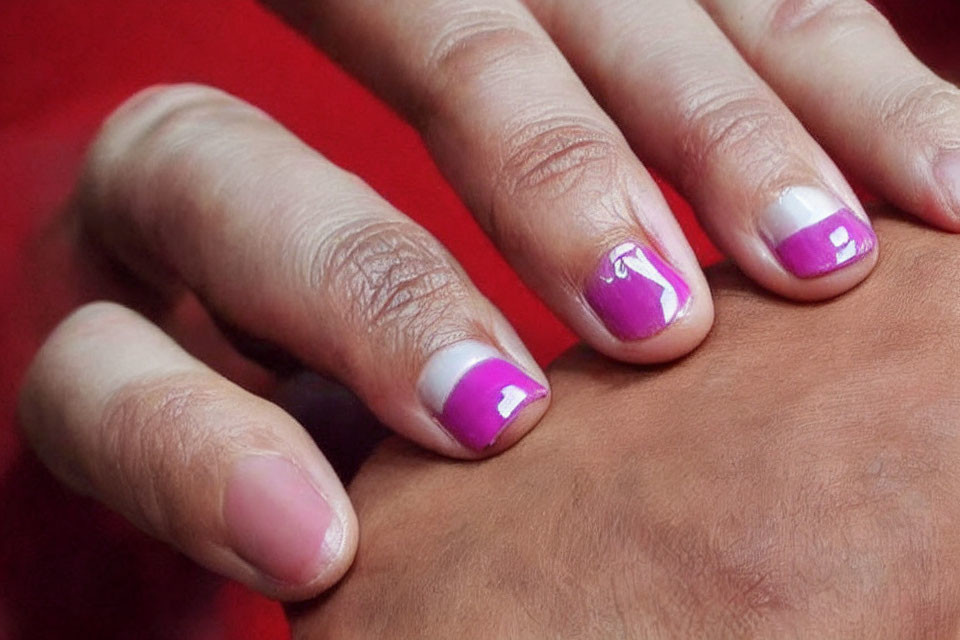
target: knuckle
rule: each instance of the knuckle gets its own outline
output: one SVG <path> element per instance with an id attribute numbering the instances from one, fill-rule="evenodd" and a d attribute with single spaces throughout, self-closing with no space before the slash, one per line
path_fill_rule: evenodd
<path id="1" fill-rule="evenodd" d="M 155 85 L 142 90 L 127 100 L 107 118 L 96 139 L 93 149 L 102 151 L 104 147 L 117 148 L 123 143 L 129 144 L 145 131 L 156 125 L 158 121 L 178 113 L 186 107 L 223 99 L 227 96 L 223 92 L 206 86 L 205 85 Z"/>
<path id="2" fill-rule="evenodd" d="M 543 48 L 543 40 L 529 29 L 519 13 L 502 8 L 478 7 L 471 3 L 462 2 L 450 14 L 443 17 L 444 23 L 441 28 L 434 30 L 437 34 L 428 52 L 428 69 L 450 78 L 462 79 L 496 67 L 501 62 L 518 54 L 528 54 Z"/>
<path id="3" fill-rule="evenodd" d="M 677 145 L 678 161 L 677 173 L 680 177 L 681 186 L 691 188 L 715 167 L 727 166 L 733 161 L 745 174 L 761 176 L 763 183 L 775 177 L 771 167 L 783 167 L 784 141 L 796 138 L 786 117 L 770 100 L 752 88 L 741 89 L 715 86 L 710 86 L 700 90 L 689 102 L 684 112 Z M 766 184 L 759 184 L 757 188 L 766 188 Z"/>
<path id="4" fill-rule="evenodd" d="M 771 7 L 767 38 L 775 39 L 796 33 L 811 31 L 826 35 L 830 40 L 837 41 L 853 33 L 864 29 L 889 28 L 889 24 L 884 16 L 869 3 L 862 0 L 776 0 Z"/>
<path id="5" fill-rule="evenodd" d="M 191 491 L 190 485 L 202 481 L 213 487 L 216 462 L 223 453 L 222 442 L 239 440 L 238 434 L 218 434 L 217 420 L 208 419 L 222 402 L 222 396 L 200 373 L 175 373 L 159 379 L 131 381 L 116 391 L 105 407 L 97 429 L 95 467 L 87 470 L 97 493 L 139 525 L 167 540 L 178 541 L 191 519 L 185 511 L 191 501 L 180 499 Z"/>
<path id="6" fill-rule="evenodd" d="M 206 87 L 191 85 L 169 88 L 155 95 L 151 100 L 155 104 L 149 112 L 144 107 L 142 112 L 131 114 L 131 118 L 139 116 L 139 135 L 134 136 L 132 142 L 143 147 L 185 148 L 184 143 L 193 141 L 214 131 L 221 130 L 238 116 L 250 118 L 257 111 L 250 105 L 221 91 Z"/>
<path id="7" fill-rule="evenodd" d="M 899 132 L 915 140 L 932 142 L 939 147 L 943 140 L 951 138 L 956 141 L 956 131 L 960 123 L 960 89 L 953 85 L 931 75 L 920 79 L 910 78 L 893 86 L 882 93 L 878 101 L 879 107 L 881 130 Z"/>
<path id="8" fill-rule="evenodd" d="M 575 189 L 592 186 L 598 190 L 605 188 L 616 173 L 624 149 L 615 135 L 586 120 L 567 116 L 539 117 L 506 136 L 503 146 L 500 182 L 507 196 L 560 197 Z"/>
<path id="9" fill-rule="evenodd" d="M 576 232 L 591 237 L 602 237 L 634 226 L 637 187 L 637 161 L 618 131 L 589 115 L 562 113 L 538 106 L 516 116 L 500 138 L 497 161 L 487 206 L 475 207 L 476 218 L 505 253 L 529 258 L 542 250 L 537 244 L 538 226 L 557 224 L 551 217 L 558 208 L 569 208 L 572 203 L 592 202 L 590 214 L 579 216 L 569 222 L 576 225 Z M 564 272 L 560 277 L 576 278 L 573 272 Z"/>
<path id="10" fill-rule="evenodd" d="M 463 315 L 456 306 L 468 297 L 468 291 L 437 242 L 424 230 L 407 220 L 358 220 L 354 219 L 339 226 L 331 235 L 334 241 L 317 243 L 305 250 L 305 260 L 298 261 L 305 266 L 310 289 L 328 291 L 334 299 L 342 301 L 343 319 L 350 327 L 402 348 L 412 339 L 419 342 L 442 341 L 446 327 L 457 325 Z"/>
<path id="11" fill-rule="evenodd" d="M 209 134 L 238 114 L 243 112 L 248 118 L 256 109 L 219 90 L 201 85 L 182 84 L 178 85 L 159 85 L 143 90 L 129 99 L 107 118 L 89 149 L 77 193 L 81 211 L 87 214 L 104 215 L 112 210 L 110 203 L 122 202 L 121 193 L 131 193 L 133 185 L 153 170 L 171 170 L 174 175 L 164 177 L 175 180 L 191 171 L 193 155 L 201 145 L 190 144 L 208 139 Z"/>
<path id="12" fill-rule="evenodd" d="M 130 325 L 131 321 L 136 321 L 140 319 L 135 312 L 117 303 L 106 301 L 98 301 L 83 305 L 72 312 L 62 321 L 51 336 L 48 342 L 66 342 L 85 341 L 105 333 L 114 333 Z"/>
<path id="13" fill-rule="evenodd" d="M 222 171 L 216 171 L 236 148 L 240 149 L 249 132 L 237 127 L 268 118 L 254 107 L 219 90 L 201 85 L 186 84 L 151 87 L 134 96 L 108 118 L 87 154 L 83 172 L 74 195 L 74 209 L 86 229 L 141 277 L 162 282 L 164 286 L 174 278 L 160 266 L 160 256 L 181 240 L 183 228 L 197 228 L 195 196 L 213 194 L 223 186 Z M 131 237 L 149 239 L 142 252 L 129 247 Z M 162 186 L 167 206 L 155 206 L 158 185 Z"/>
<path id="14" fill-rule="evenodd" d="M 215 88 L 204 85 L 189 83 L 181 84 L 160 84 L 151 86 L 141 90 L 129 98 L 115 110 L 111 117 L 117 119 L 129 118 L 140 119 L 175 110 L 180 105 L 226 98 L 227 94 Z"/>
<path id="15" fill-rule="evenodd" d="M 65 419 L 55 399 L 64 393 L 57 381 L 66 369 L 69 373 L 75 351 L 105 332 L 116 331 L 128 323 L 133 312 L 113 303 L 97 302 L 80 307 L 59 323 L 46 339 L 32 361 L 26 374 L 18 397 L 17 420 L 24 434 L 52 471 L 70 486 L 83 493 L 89 492 L 90 482 L 88 475 L 71 455 L 65 455 L 61 439 Z"/>
<path id="16" fill-rule="evenodd" d="M 129 99 L 108 117 L 91 148 L 87 165 L 111 167 L 118 162 L 129 164 L 131 159 L 142 160 L 162 150 L 188 151 L 191 147 L 188 143 L 222 127 L 238 115 L 248 117 L 259 112 L 254 107 L 218 89 L 196 84 L 160 85 L 143 90 Z"/>

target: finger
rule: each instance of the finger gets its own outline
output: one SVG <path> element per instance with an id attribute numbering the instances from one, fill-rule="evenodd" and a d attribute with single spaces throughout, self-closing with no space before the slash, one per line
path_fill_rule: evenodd
<path id="1" fill-rule="evenodd" d="M 260 111 L 218 91 L 193 85 L 156 89 L 134 99 L 109 120 L 91 153 L 79 200 L 86 228 L 104 249 L 164 291 L 172 289 L 168 282 L 186 283 L 225 323 L 279 346 L 311 368 L 335 376 L 353 389 L 385 424 L 425 446 L 452 456 L 475 457 L 509 447 L 537 422 L 546 407 L 546 380 L 505 319 L 475 288 L 445 250 L 426 231 L 395 210 L 359 180 L 321 158 Z"/>
<path id="2" fill-rule="evenodd" d="M 739 48 L 837 159 L 895 205 L 947 230 L 960 231 L 960 89 L 935 75 L 911 54 L 882 15 L 865 0 L 822 0 L 801 2 L 796 0 L 700 0 Z"/>
<path id="3" fill-rule="evenodd" d="M 147 532 L 174 545 L 201 564 L 276 598 L 304 598 L 322 591 L 341 577 L 352 561 L 357 541 L 357 524 L 349 500 L 332 469 L 300 426 L 277 407 L 240 389 L 193 358 L 141 316 L 111 303 L 96 303 L 77 310 L 57 328 L 39 352 L 27 376 L 18 412 L 25 434 L 51 470 L 74 489 L 103 501 Z"/>
<path id="4" fill-rule="evenodd" d="M 411 2 L 274 0 L 273 4 L 399 108 L 421 132 L 439 164 L 499 248 L 528 284 L 586 341 L 611 357 L 638 362 L 671 359 L 688 352 L 704 338 L 712 322 L 712 306 L 700 268 L 658 189 L 611 120 L 602 111 L 541 27 L 517 0 L 416 0 Z"/>
<path id="5" fill-rule="evenodd" d="M 876 262 L 876 240 L 862 206 L 836 166 L 779 99 L 741 57 L 709 17 L 696 3 L 653 0 L 601 0 L 587 4 L 573 0 L 528 0 L 536 15 L 549 24 L 552 34 L 644 158 L 666 174 L 690 200 L 712 238 L 750 277 L 773 291 L 796 299 L 819 299 L 843 293 L 866 277 Z"/>

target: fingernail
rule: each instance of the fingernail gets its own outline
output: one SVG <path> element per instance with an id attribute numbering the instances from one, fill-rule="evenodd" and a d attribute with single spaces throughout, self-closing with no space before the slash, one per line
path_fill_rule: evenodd
<path id="1" fill-rule="evenodd" d="M 935 172 L 936 177 L 949 196 L 956 217 L 960 218 L 960 151 L 944 152 L 937 161 Z"/>
<path id="2" fill-rule="evenodd" d="M 837 198 L 821 189 L 813 187 L 795 187 L 786 190 L 764 213 L 761 222 L 761 230 L 767 242 L 785 268 L 799 278 L 812 278 L 824 275 L 855 263 L 876 249 L 877 239 L 872 229 Z"/>
<path id="3" fill-rule="evenodd" d="M 474 451 L 480 451 L 492 445 L 500 435 L 527 405 L 547 395 L 547 389 L 510 362 L 496 348 L 482 342 L 466 340 L 440 350 L 431 357 L 424 369 L 418 386 L 421 400 L 447 432 L 460 443 Z"/>
<path id="4" fill-rule="evenodd" d="M 224 499 L 224 518 L 234 550 L 237 554 L 270 578 L 284 583 L 303 584 L 310 582 L 335 559 L 341 545 L 342 527 L 334 511 L 304 472 L 289 461 L 279 456 L 255 455 L 243 458 L 236 463 L 228 482 Z"/>
<path id="5" fill-rule="evenodd" d="M 690 288 L 677 271 L 670 266 L 653 249 L 631 242 L 625 242 L 608 253 L 586 286 L 585 295 L 587 301 L 605 325 L 614 335 L 623 340 L 637 340 L 650 337 L 660 332 L 678 319 L 683 313 L 691 296 Z"/>

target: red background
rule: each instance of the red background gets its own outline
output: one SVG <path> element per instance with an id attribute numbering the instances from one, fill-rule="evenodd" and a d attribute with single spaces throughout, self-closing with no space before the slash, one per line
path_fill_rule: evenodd
<path id="1" fill-rule="evenodd" d="M 142 535 L 89 502 L 63 492 L 20 446 L 12 424 L 17 383 L 41 336 L 16 313 L 20 305 L 33 304 L 23 268 L 28 239 L 56 211 L 70 189 L 83 149 L 101 119 L 126 96 L 154 82 L 198 81 L 223 88 L 263 108 L 338 164 L 361 175 L 389 200 L 430 229 L 454 252 L 481 288 L 507 314 L 538 359 L 546 363 L 572 342 L 572 337 L 517 280 L 492 249 L 437 172 L 413 131 L 284 25 L 249 0 L 208 1 L 200 0 L 4 0 L 0 7 L 0 638 L 281 638 L 288 632 L 279 606 L 194 568 L 188 561 Z M 923 11 L 910 8 L 917 0 L 903 0 L 892 11 L 914 47 L 936 64 L 955 59 L 960 12 L 956 0 L 925 0 Z M 703 260 L 716 258 L 681 200 L 669 197 Z"/>

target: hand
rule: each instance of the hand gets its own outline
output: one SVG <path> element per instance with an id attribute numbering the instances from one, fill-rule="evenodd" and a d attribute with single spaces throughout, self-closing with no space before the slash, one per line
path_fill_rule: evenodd
<path id="1" fill-rule="evenodd" d="M 348 578 L 322 602 L 294 609 L 294 637 L 390 638 L 955 638 L 960 612 L 960 479 L 955 471 L 960 455 L 960 377 L 960 241 L 883 219 L 877 228 L 889 247 L 872 280 L 846 297 L 824 305 L 799 309 L 762 295 L 728 268 L 712 274 L 719 319 L 713 335 L 692 357 L 670 367 L 639 373 L 580 350 L 552 368 L 553 408 L 535 432 L 502 456 L 477 464 L 452 464 L 394 442 L 382 448 L 359 474 L 350 490 L 363 530 L 359 554 Z"/>
<path id="2" fill-rule="evenodd" d="M 288 414 L 234 385 L 233 352 L 200 362 L 159 331 L 169 310 L 196 297 L 237 340 L 274 366 L 305 367 L 345 382 L 384 424 L 430 450 L 463 459 L 503 452 L 534 426 L 547 408 L 548 383 L 511 328 L 434 239 L 360 182 L 309 150 L 260 111 L 211 88 L 179 86 L 150 89 L 129 102 L 110 119 L 94 146 L 65 230 L 66 245 L 81 258 L 52 275 L 67 289 L 78 271 L 90 275 L 77 299 L 116 299 L 146 316 L 106 303 L 83 308 L 64 322 L 41 350 L 27 382 L 21 414 L 26 431 L 50 467 L 77 490 L 96 496 L 210 568 L 278 597 L 305 598 L 332 584 L 347 569 L 356 541 L 356 522 L 342 487 L 318 449 Z M 531 15 L 515 0 L 385 2 L 278 2 L 274 4 L 411 117 L 478 218 L 527 282 L 593 347 L 621 361 L 658 362 L 685 354 L 707 335 L 713 312 L 706 282 L 657 189 L 610 119 L 593 101 L 554 43 L 560 46 L 639 150 L 681 186 L 719 242 L 757 282 L 789 297 L 808 299 L 836 295 L 862 280 L 876 260 L 876 244 L 861 208 L 827 156 L 700 8 L 691 3 L 528 2 Z M 887 196 L 941 226 L 953 228 L 955 211 L 947 195 L 957 128 L 956 92 L 911 58 L 864 3 L 832 4 L 853 9 L 851 40 L 877 55 L 847 60 L 834 44 L 830 10 L 794 24 L 787 4 L 770 24 L 783 36 L 752 44 L 750 24 L 728 20 L 732 4 L 704 2 L 737 45 L 754 53 L 767 81 L 804 116 L 804 124 L 877 178 Z M 813 82 L 792 68 L 793 51 L 820 52 L 841 61 Z M 796 236 L 791 223 L 831 217 Z M 866 97 L 851 102 L 851 85 Z"/>

